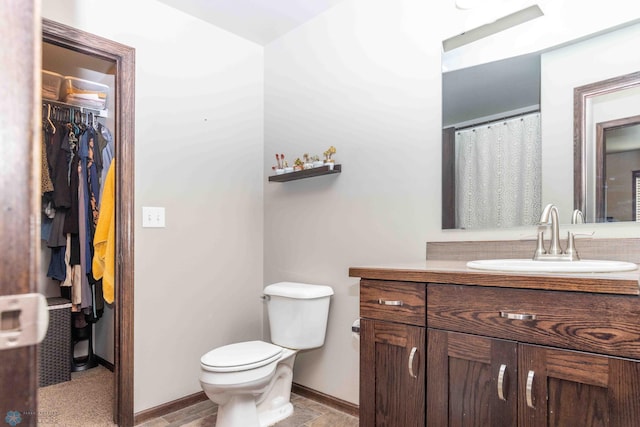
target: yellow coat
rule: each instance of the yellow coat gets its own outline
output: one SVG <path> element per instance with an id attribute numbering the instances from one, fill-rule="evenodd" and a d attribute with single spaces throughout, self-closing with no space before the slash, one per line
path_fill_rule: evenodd
<path id="1" fill-rule="evenodd" d="M 94 255 L 92 263 L 92 272 L 95 279 L 102 278 L 103 292 L 104 300 L 108 303 L 113 303 L 114 299 L 115 281 L 115 158 L 110 165 L 105 179 L 102 198 L 100 202 L 100 207 L 98 220 L 94 237 Z"/>

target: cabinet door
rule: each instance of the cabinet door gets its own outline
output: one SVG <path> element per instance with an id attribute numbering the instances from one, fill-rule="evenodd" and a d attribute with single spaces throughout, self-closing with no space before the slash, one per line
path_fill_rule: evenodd
<path id="1" fill-rule="evenodd" d="M 520 426 L 525 427 L 627 427 L 640 425 L 640 362 L 587 353 L 521 344 L 519 349 L 520 367 L 519 381 L 520 395 Z"/>
<path id="2" fill-rule="evenodd" d="M 517 344 L 516 342 L 432 329 L 428 329 L 427 390 L 427 427 L 515 427 L 517 422 Z"/>
<path id="3" fill-rule="evenodd" d="M 367 427 L 377 426 L 424 427 L 425 423 L 425 328 L 391 322 L 362 319 L 360 332 L 361 336 L 360 377 L 360 426 Z"/>

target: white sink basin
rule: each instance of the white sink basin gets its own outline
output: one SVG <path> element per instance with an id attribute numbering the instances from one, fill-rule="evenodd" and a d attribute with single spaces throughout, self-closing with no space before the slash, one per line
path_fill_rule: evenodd
<path id="1" fill-rule="evenodd" d="M 493 259 L 491 260 L 481 260 L 471 261 L 467 263 L 467 267 L 475 269 L 497 271 L 535 272 L 584 273 L 609 272 L 632 271 L 638 268 L 637 264 L 619 261 L 597 260 L 561 261 L 552 261 L 525 259 Z"/>

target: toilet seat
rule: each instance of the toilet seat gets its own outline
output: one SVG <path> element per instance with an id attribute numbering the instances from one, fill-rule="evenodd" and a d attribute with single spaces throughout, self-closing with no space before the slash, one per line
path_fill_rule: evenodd
<path id="1" fill-rule="evenodd" d="M 212 350 L 201 357 L 201 365 L 203 369 L 213 372 L 235 372 L 255 369 L 267 365 L 276 361 L 282 356 L 283 348 L 273 344 L 262 341 L 247 341 L 228 345 Z"/>

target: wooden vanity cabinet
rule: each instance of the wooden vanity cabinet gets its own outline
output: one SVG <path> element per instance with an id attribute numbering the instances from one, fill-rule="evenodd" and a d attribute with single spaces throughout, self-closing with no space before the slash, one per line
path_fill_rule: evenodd
<path id="1" fill-rule="evenodd" d="M 519 427 L 554 426 L 581 427 L 610 426 L 622 427 L 640 425 L 640 361 L 588 353 L 563 350 L 547 347 L 518 344 L 519 362 L 518 386 L 519 390 Z"/>
<path id="2" fill-rule="evenodd" d="M 360 283 L 360 413 L 359 424 L 363 427 L 382 426 L 395 427 L 425 427 L 426 317 L 425 284 L 362 279 Z"/>
<path id="3" fill-rule="evenodd" d="M 517 363 L 517 344 L 514 342 L 428 328 L 428 341 L 429 345 L 427 367 L 428 388 L 427 403 L 427 426 L 448 427 L 446 426 L 509 427 L 517 426 Z M 502 368 L 502 383 L 497 383 Z"/>
<path id="4" fill-rule="evenodd" d="M 637 297 L 468 286 L 429 284 L 427 293 L 428 349 L 427 374 L 427 426 L 442 427 L 448 426 L 593 427 L 597 426 L 628 427 L 640 425 L 640 308 Z"/>

